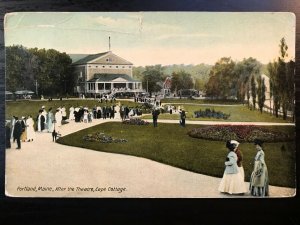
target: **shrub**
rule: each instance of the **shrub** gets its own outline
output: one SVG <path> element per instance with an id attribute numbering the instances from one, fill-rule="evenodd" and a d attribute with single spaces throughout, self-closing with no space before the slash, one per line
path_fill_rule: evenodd
<path id="1" fill-rule="evenodd" d="M 253 142 L 257 137 L 265 142 L 271 142 L 292 141 L 295 137 L 291 137 L 286 134 L 280 132 L 276 132 L 263 128 L 256 126 L 232 125 L 217 125 L 215 126 L 210 126 L 202 128 L 196 128 L 189 131 L 188 134 L 190 136 L 196 138 L 211 140 L 225 141 L 232 139 L 236 140 L 240 142 Z"/>
<path id="2" fill-rule="evenodd" d="M 128 120 L 124 120 L 123 123 L 123 124 L 134 125 L 148 125 L 149 123 L 149 122 L 142 120 L 138 118 L 132 118 Z"/>
<path id="3" fill-rule="evenodd" d="M 201 117 L 206 118 L 204 117 L 208 118 L 212 118 L 221 119 L 227 120 L 230 116 L 230 114 L 226 114 L 220 111 L 215 111 L 213 108 L 212 110 L 208 108 L 207 108 L 203 111 L 200 109 L 199 111 L 195 111 L 194 114 L 195 118 L 199 118 Z"/>
<path id="4" fill-rule="evenodd" d="M 83 140 L 86 141 L 94 142 L 107 143 L 120 143 L 127 142 L 127 140 L 126 139 L 122 139 L 114 138 L 110 136 L 105 135 L 104 133 L 98 132 L 97 133 L 89 134 L 83 136 Z"/>

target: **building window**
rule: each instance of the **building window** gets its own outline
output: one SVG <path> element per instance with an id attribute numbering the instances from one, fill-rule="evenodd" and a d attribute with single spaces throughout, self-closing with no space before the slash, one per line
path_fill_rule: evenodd
<path id="1" fill-rule="evenodd" d="M 131 68 L 131 66 L 128 67 Z"/>
<path id="2" fill-rule="evenodd" d="M 115 67 L 118 68 L 118 66 Z"/>
<path id="3" fill-rule="evenodd" d="M 82 72 L 81 70 L 80 73 L 79 78 L 82 78 L 83 77 Z"/>
<path id="4" fill-rule="evenodd" d="M 112 62 L 113 61 L 112 58 L 107 58 L 106 61 L 108 62 Z"/>
<path id="5" fill-rule="evenodd" d="M 98 68 L 98 66 L 95 67 Z"/>
<path id="6" fill-rule="evenodd" d="M 111 66 L 108 67 L 111 68 Z"/>
<path id="7" fill-rule="evenodd" d="M 105 68 L 105 66 L 101 66 L 104 68 Z"/>
<path id="8" fill-rule="evenodd" d="M 122 66 L 122 68 L 125 68 L 125 66 Z"/>

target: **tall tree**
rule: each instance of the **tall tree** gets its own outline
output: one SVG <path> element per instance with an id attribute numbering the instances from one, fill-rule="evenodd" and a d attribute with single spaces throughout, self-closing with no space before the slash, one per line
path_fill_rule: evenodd
<path id="1" fill-rule="evenodd" d="M 190 74 L 187 73 L 183 71 L 178 71 L 180 72 L 173 72 L 172 76 L 171 80 L 172 79 L 171 91 L 174 92 L 176 92 L 182 89 L 189 89 L 193 88 L 193 80 Z"/>
<path id="2" fill-rule="evenodd" d="M 254 111 L 256 107 L 256 103 L 257 89 L 255 79 L 255 78 L 253 75 L 251 78 L 251 94 L 253 107 Z"/>
<path id="3" fill-rule="evenodd" d="M 248 87 L 250 82 L 250 77 L 253 75 L 257 76 L 261 74 L 262 65 L 257 59 L 250 57 L 251 58 L 244 59 L 240 62 L 236 63 L 235 70 L 238 75 L 237 88 L 238 89 L 237 94 L 237 98 L 238 100 L 243 102 L 244 101 L 247 94 Z M 248 101 L 248 105 L 249 107 L 249 103 Z"/>
<path id="4" fill-rule="evenodd" d="M 238 74 L 234 71 L 235 64 L 231 59 L 230 57 L 224 57 L 217 61 L 216 63 L 212 68 L 210 72 L 210 76 L 206 86 L 206 93 L 208 96 L 226 99 L 230 97 L 232 97 L 236 96 L 237 90 L 236 86 L 238 78 Z"/>
<path id="5" fill-rule="evenodd" d="M 274 99 L 273 100 L 273 115 L 274 113 L 277 118 L 278 116 L 278 112 L 280 108 L 280 92 L 279 85 L 280 81 L 277 75 L 278 73 L 278 64 L 275 60 L 273 63 L 269 63 L 267 67 L 270 79 L 270 98 Z"/>
<path id="6" fill-rule="evenodd" d="M 26 84 L 26 81 L 28 81 L 27 63 L 28 63 L 30 56 L 27 50 L 27 49 L 22 46 L 16 45 L 17 46 L 6 47 L 6 86 L 7 90 L 11 91 L 15 91 L 19 89 L 24 89 Z"/>
<path id="7" fill-rule="evenodd" d="M 75 84 L 73 80 L 71 62 L 72 64 L 71 58 L 65 53 L 61 53 L 53 49 L 45 50 L 47 49 L 40 49 L 34 48 L 30 49 L 20 46 L 12 46 L 6 48 L 6 69 L 7 75 L 6 80 L 8 89 L 12 91 L 19 89 L 27 89 L 34 90 L 38 89 L 37 94 L 53 95 L 55 93 L 64 94 L 68 92 L 71 93 Z M 38 88 L 36 85 L 37 82 Z"/>
<path id="8" fill-rule="evenodd" d="M 143 74 L 143 82 L 142 80 L 143 87 L 145 87 L 150 94 L 151 97 L 152 93 L 152 92 L 156 92 L 160 91 L 162 87 L 161 87 L 160 83 L 162 82 L 164 73 L 162 68 L 161 65 L 157 65 L 153 66 L 146 66 L 145 71 L 141 74 Z"/>
<path id="9" fill-rule="evenodd" d="M 266 97 L 265 93 L 266 93 L 265 79 L 260 76 L 258 76 L 257 81 L 257 89 L 258 105 L 259 109 L 262 114 L 263 110 L 264 104 L 265 103 Z"/>

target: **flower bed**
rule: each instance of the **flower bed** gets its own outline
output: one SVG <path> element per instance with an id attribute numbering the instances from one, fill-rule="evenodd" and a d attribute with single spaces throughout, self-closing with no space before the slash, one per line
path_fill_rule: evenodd
<path id="1" fill-rule="evenodd" d="M 97 133 L 89 134 L 84 136 L 83 139 L 85 141 L 95 142 L 106 143 L 123 143 L 128 141 L 126 139 L 122 139 L 114 138 L 110 136 L 105 135 L 104 133 L 98 132 Z"/>
<path id="2" fill-rule="evenodd" d="M 132 118 L 128 120 L 125 120 L 124 119 L 123 124 L 134 125 L 147 125 L 150 123 L 148 122 L 138 118 Z"/>
<path id="3" fill-rule="evenodd" d="M 240 142 L 253 142 L 257 137 L 265 142 L 272 142 L 291 141 L 295 138 L 284 133 L 271 131 L 265 128 L 260 127 L 256 126 L 232 125 L 218 125 L 216 126 L 210 126 L 202 128 L 196 128 L 189 131 L 188 135 L 195 138 L 223 141 L 234 139 Z"/>
<path id="4" fill-rule="evenodd" d="M 215 111 L 213 108 L 212 110 L 208 108 L 206 108 L 206 109 L 202 111 L 201 108 L 199 111 L 195 111 L 194 114 L 195 118 L 201 118 L 199 117 L 207 118 L 211 118 L 222 119 L 227 120 L 230 116 L 230 114 L 226 114 L 222 112 L 218 111 Z"/>

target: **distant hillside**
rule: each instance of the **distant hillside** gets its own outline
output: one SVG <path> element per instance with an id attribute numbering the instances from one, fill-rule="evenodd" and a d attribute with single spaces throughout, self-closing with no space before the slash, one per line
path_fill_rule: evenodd
<path id="1" fill-rule="evenodd" d="M 72 64 L 73 63 L 89 55 L 90 54 L 68 54 L 72 60 Z"/>

